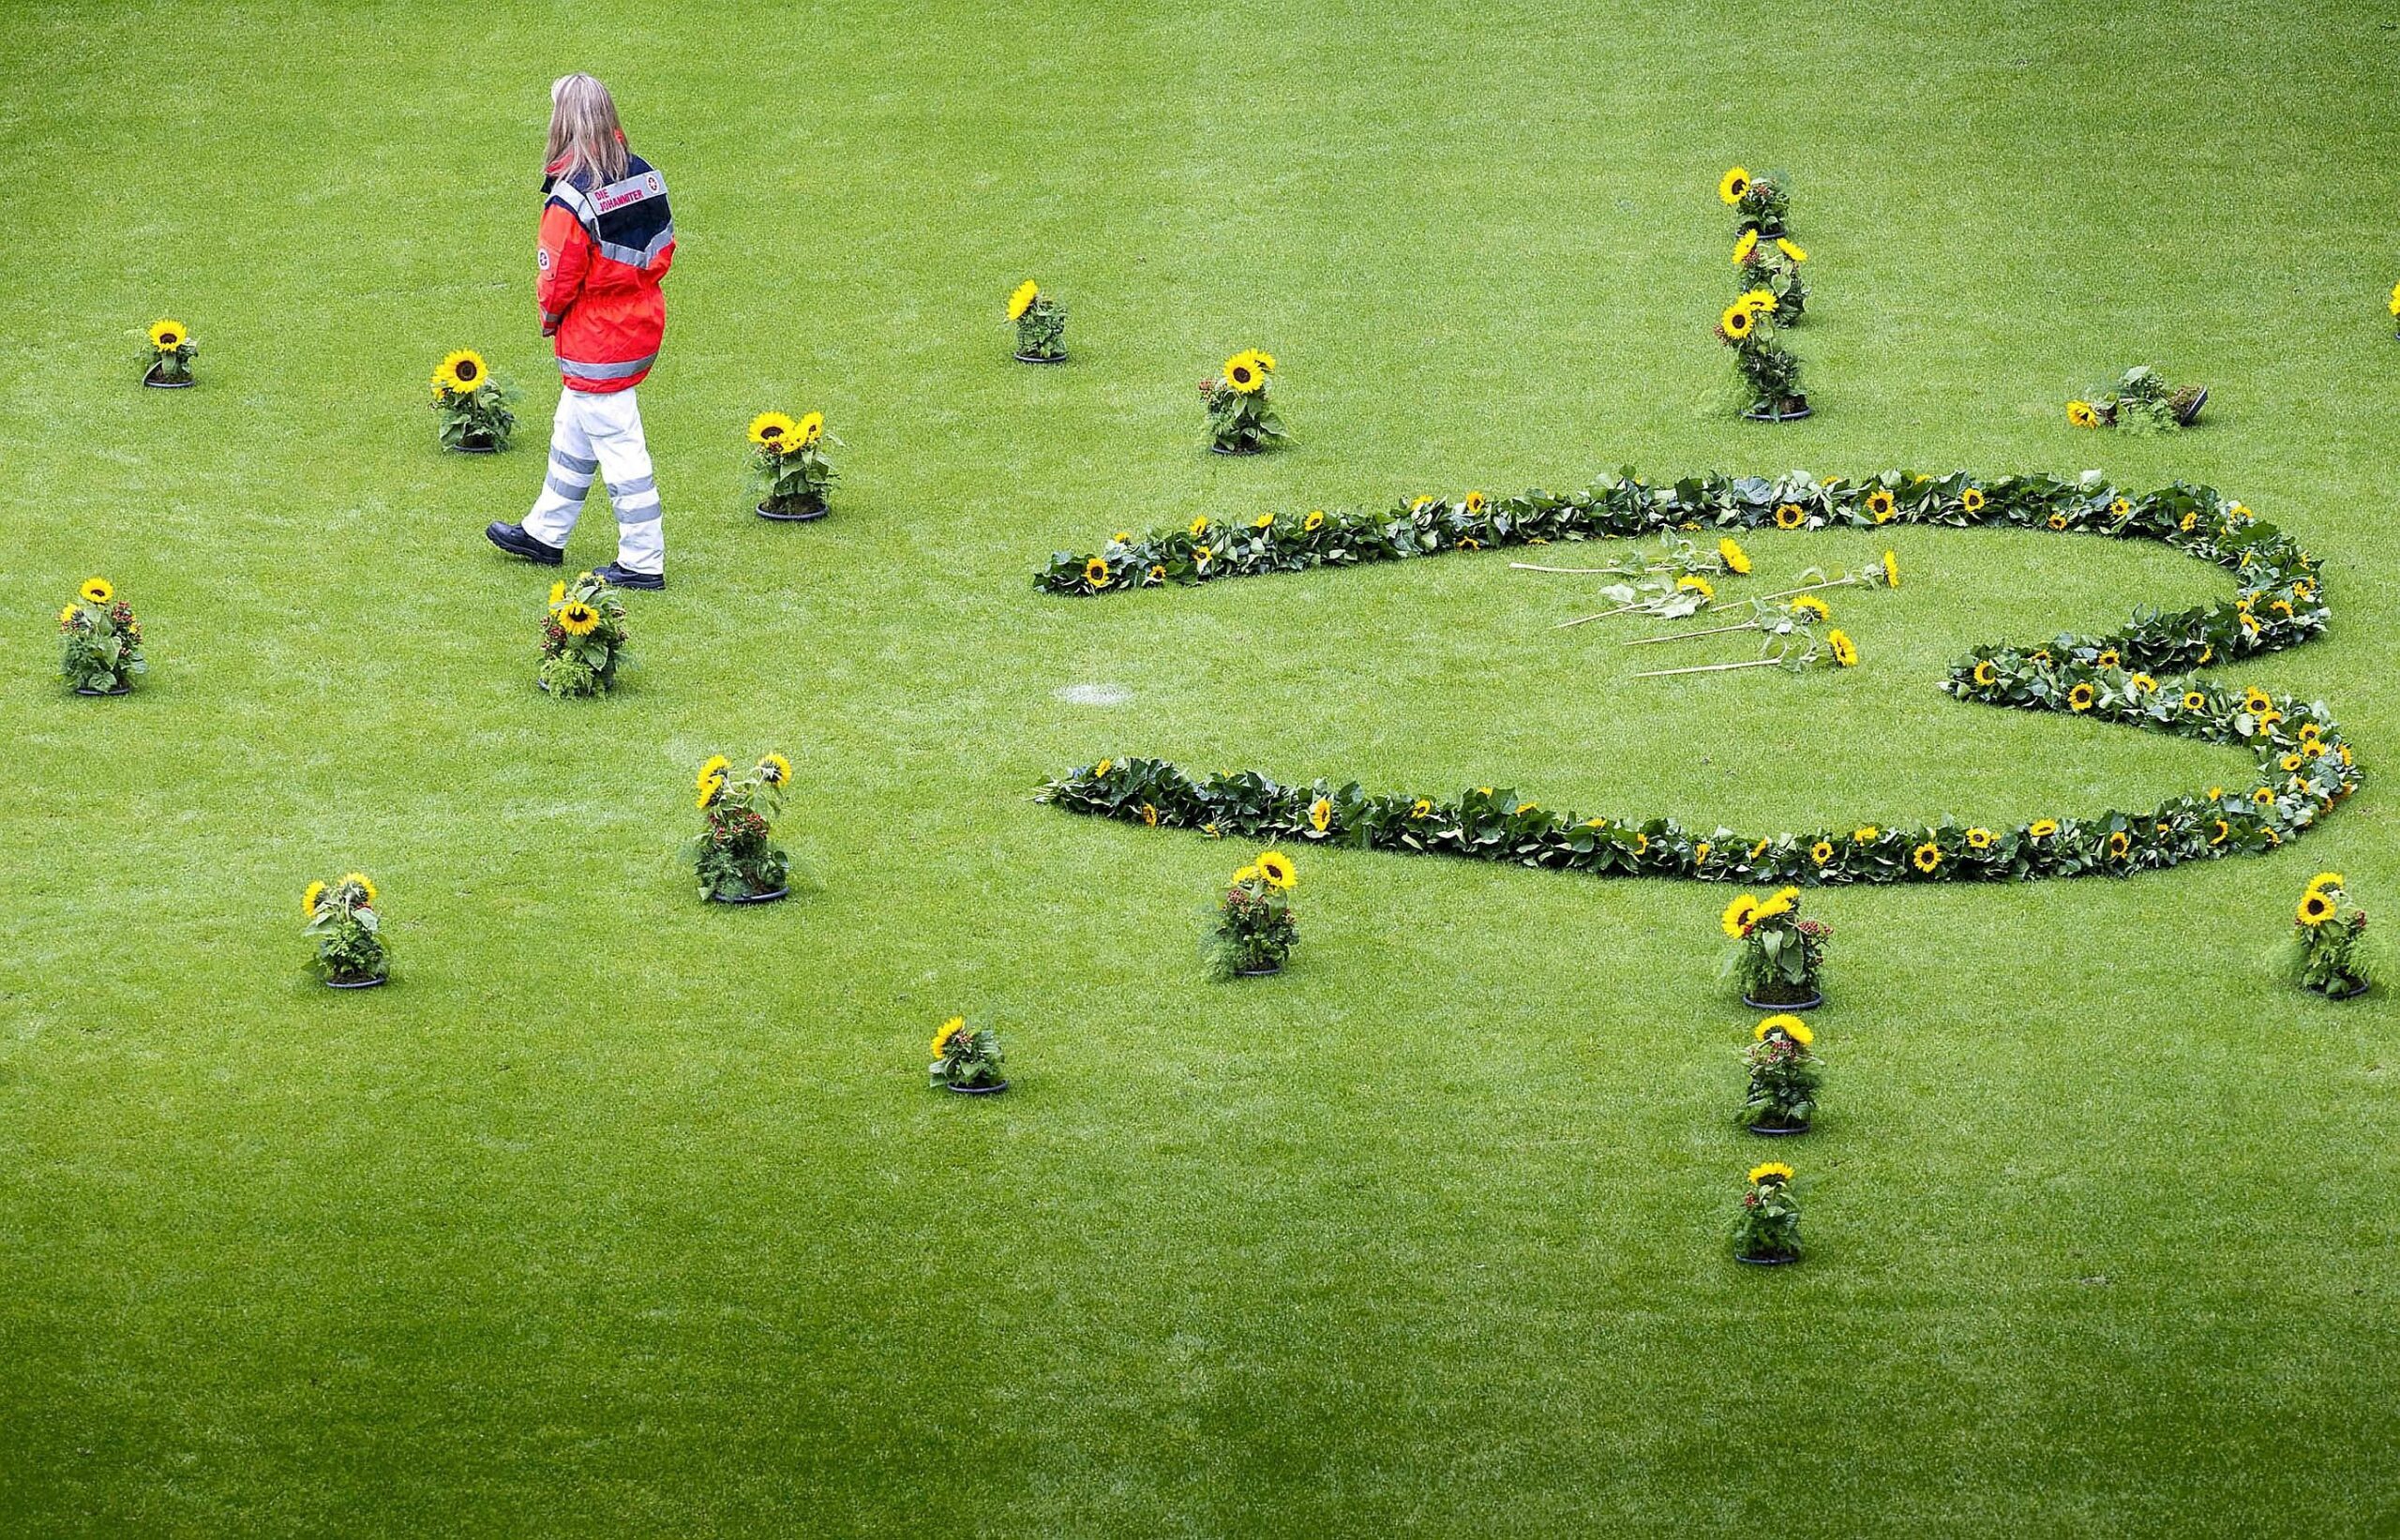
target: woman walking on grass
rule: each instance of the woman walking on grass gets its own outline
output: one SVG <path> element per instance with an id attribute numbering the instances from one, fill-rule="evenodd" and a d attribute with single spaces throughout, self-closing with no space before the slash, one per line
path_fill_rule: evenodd
<path id="1" fill-rule="evenodd" d="M 563 386 L 555 417 L 545 487 L 521 525 L 494 522 L 486 534 L 499 548 L 546 565 L 559 565 L 595 474 L 602 478 L 620 527 L 618 558 L 594 574 L 619 588 L 658 590 L 665 586 L 662 510 L 635 393 L 657 357 L 666 321 L 659 283 L 673 262 L 674 231 L 661 174 L 627 148 L 611 96 L 599 80 L 578 71 L 554 82 L 537 255 L 537 293 L 543 334 L 553 338 Z"/>

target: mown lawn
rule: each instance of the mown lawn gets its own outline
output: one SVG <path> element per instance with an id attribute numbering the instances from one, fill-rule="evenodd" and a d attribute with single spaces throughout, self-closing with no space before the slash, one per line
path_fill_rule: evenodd
<path id="1" fill-rule="evenodd" d="M 2329 1007 L 2280 981 L 2273 951 L 2315 871 L 2400 917 L 2392 452 L 2395 29 L 2368 6 L 1683 6 L 830 5 L 726 16 L 658 4 L 310 5 L 23 5 L 0 33 L 9 282 L 0 286 L 0 1530 L 18 1534 L 2389 1533 L 2399 1521 L 2392 995 Z M 2367 788 L 2288 850 L 2124 881 L 1829 893 L 1828 1112 L 1797 1149 L 1811 1258 L 1778 1273 L 1735 1267 L 1722 1228 L 1757 1145 L 1732 1128 L 1748 1014 L 1719 983 L 1721 889 L 1303 850 L 1301 956 L 1280 980 L 1211 984 L 1196 949 L 1211 889 L 1249 849 L 1066 816 L 1029 800 L 1043 777 L 1110 753 L 1439 790 L 1496 782 L 1555 806 L 1773 828 L 2101 812 L 2242 773 L 2245 757 L 2122 729 L 1957 704 L 1933 687 L 1958 652 L 2224 592 L 2222 575 L 2153 547 L 1982 532 L 1902 531 L 1907 586 L 1843 608 L 1868 663 L 1850 674 L 1644 681 L 1571 580 L 1508 572 L 1505 554 L 1081 603 L 1034 595 L 1034 567 L 1117 528 L 1583 479 L 1628 461 L 1648 471 L 2080 471 L 2222 486 L 2326 558 L 2332 635 L 2228 677 L 2328 699 L 2368 767 Z M 531 501 L 555 387 L 529 294 L 545 85 L 575 66 L 601 72 L 672 185 L 682 236 L 666 362 L 641 394 L 668 506 L 669 591 L 633 598 L 639 668 L 619 697 L 569 709 L 530 688 L 546 574 L 497 558 L 478 531 Z M 1709 324 L 1729 289 L 1720 171 L 1788 168 L 1818 297 L 1798 334 L 1818 417 L 1775 430 L 1734 423 Z M 818 886 L 756 911 L 698 905 L 680 858 L 697 761 L 775 748 L 800 765 L 788 834 Z M 740 496 L 741 425 L 762 407 L 821 408 L 845 441 L 834 519 L 770 528 Z M 395 988 L 336 996 L 301 974 L 300 888 L 352 865 L 378 878 L 398 949 Z M 87 702 L 58 686 L 51 614 L 93 572 L 141 606 L 155 670 L 131 698 Z M 1195 381 L 1249 345 L 1271 348 L 1297 448 L 1244 463 L 1201 454 Z M 2201 431 L 2144 441 L 2069 430 L 2062 398 L 2140 360 L 2216 389 Z M 423 380 L 458 345 L 527 387 L 519 454 L 439 456 Z M 992 1101 L 926 1092 L 924 1040 L 954 1010 L 999 1026 L 1017 1088 Z M 1069 302 L 1071 366 L 1011 365 L 998 304 L 1028 274 Z M 138 391 L 134 331 L 166 314 L 196 332 L 202 389 Z M 1761 579 L 1866 559 L 1883 541 L 1761 536 Z M 610 553 L 596 502 L 573 558 Z"/>

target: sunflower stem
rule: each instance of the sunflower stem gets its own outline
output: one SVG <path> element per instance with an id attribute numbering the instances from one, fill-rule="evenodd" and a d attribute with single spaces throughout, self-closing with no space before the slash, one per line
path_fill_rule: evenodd
<path id="1" fill-rule="evenodd" d="M 1622 644 L 1628 646 L 1644 645 L 1705 636 L 1761 628 L 1762 622 L 1751 620 L 1734 624 L 1701 630 L 1667 634 L 1630 639 Z"/>
<path id="2" fill-rule="evenodd" d="M 1590 621 L 1645 607 L 1642 604 L 1628 604 L 1611 610 L 1582 616 L 1557 624 L 1553 629 L 1564 629 L 1586 623 Z"/>
<path id="3" fill-rule="evenodd" d="M 1628 676 L 1636 679 L 1706 672 L 1725 671 L 1763 666 L 1778 666 L 1784 661 L 1780 658 L 1763 658 L 1752 660 L 1641 672 Z"/>
<path id="4" fill-rule="evenodd" d="M 1761 602 L 1792 596 L 1820 590 L 1856 585 L 1860 580 L 1854 574 L 1838 579 L 1833 579 L 1755 597 Z M 1713 607 L 1719 603 L 1729 603 L 1732 601 L 1712 600 L 1705 607 Z"/>

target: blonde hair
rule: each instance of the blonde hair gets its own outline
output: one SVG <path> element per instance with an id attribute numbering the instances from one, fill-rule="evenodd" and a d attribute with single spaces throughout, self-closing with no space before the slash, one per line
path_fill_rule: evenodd
<path id="1" fill-rule="evenodd" d="M 570 181 L 581 172 L 603 184 L 617 181 L 624 176 L 628 160 L 617 112 L 608 89 L 590 73 L 578 72 L 558 79 L 552 85 L 553 111 L 548 130 L 545 167 L 557 167 Z"/>

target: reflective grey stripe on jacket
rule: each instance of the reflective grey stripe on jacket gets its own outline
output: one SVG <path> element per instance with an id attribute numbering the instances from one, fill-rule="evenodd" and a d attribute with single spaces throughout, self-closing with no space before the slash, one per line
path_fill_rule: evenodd
<path id="1" fill-rule="evenodd" d="M 587 363 L 560 356 L 557 361 L 562 375 L 569 378 L 596 381 L 620 380 L 638 375 L 652 367 L 657 355 L 653 353 L 638 360 L 617 363 Z"/>

